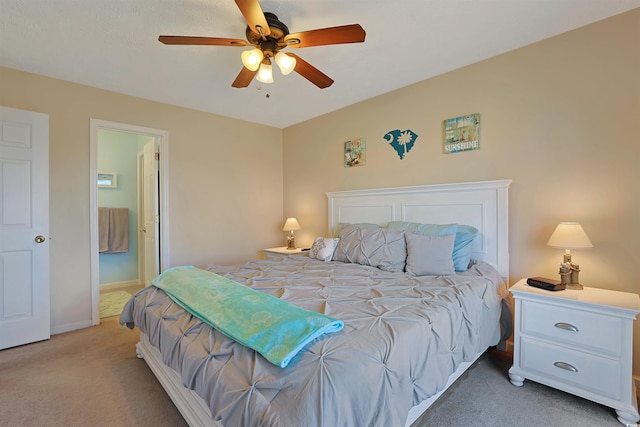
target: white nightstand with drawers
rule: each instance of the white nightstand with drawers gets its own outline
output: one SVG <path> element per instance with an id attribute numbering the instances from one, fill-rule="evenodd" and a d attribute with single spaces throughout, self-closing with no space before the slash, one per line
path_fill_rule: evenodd
<path id="1" fill-rule="evenodd" d="M 287 249 L 287 247 L 276 247 L 274 248 L 262 249 L 266 259 L 271 260 L 276 260 L 281 259 L 286 256 L 300 254 L 304 251 L 300 248 L 291 249 Z"/>
<path id="2" fill-rule="evenodd" d="M 602 404 L 614 408 L 621 423 L 634 425 L 639 419 L 635 385 L 632 376 L 633 325 L 635 317 L 640 311 L 640 299 L 637 294 L 586 287 L 582 290 L 547 291 L 526 285 L 526 279 L 522 279 L 509 289 L 515 300 L 514 344 L 514 360 L 509 372 L 511 383 L 516 386 L 522 386 L 526 378 Z"/>

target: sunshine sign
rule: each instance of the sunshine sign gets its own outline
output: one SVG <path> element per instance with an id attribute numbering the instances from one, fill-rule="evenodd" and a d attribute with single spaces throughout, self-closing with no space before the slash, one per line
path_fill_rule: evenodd
<path id="1" fill-rule="evenodd" d="M 479 132 L 480 126 L 479 113 L 448 119 L 443 121 L 443 149 L 445 154 L 454 153 L 462 151 L 476 150 L 480 148 L 479 141 Z"/>

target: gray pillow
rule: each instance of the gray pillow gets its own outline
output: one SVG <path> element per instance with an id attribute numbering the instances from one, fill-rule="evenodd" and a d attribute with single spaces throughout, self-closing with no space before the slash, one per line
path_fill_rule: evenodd
<path id="1" fill-rule="evenodd" d="M 407 248 L 406 273 L 417 276 L 433 275 L 437 276 L 454 274 L 455 272 L 452 253 L 456 234 L 441 235 L 439 236 L 405 233 Z"/>
<path id="2" fill-rule="evenodd" d="M 345 223 L 339 222 L 335 227 L 332 233 L 332 237 L 337 238 L 339 238 L 341 234 L 343 227 L 350 225 L 356 226 L 356 227 L 372 229 L 383 228 L 379 225 L 374 223 Z"/>
<path id="3" fill-rule="evenodd" d="M 473 248 L 472 243 L 478 234 L 478 229 L 469 225 L 453 224 L 425 224 L 412 222 L 396 221 L 388 222 L 387 228 L 426 235 L 442 235 L 455 233 L 455 237 L 453 251 L 453 259 L 455 271 L 461 272 L 467 270 L 471 259 L 471 253 Z"/>
<path id="4" fill-rule="evenodd" d="M 332 259 L 337 261 L 367 265 L 380 268 L 382 270 L 393 272 L 404 272 L 406 257 L 406 244 L 404 236 L 404 232 L 382 228 L 365 228 L 349 224 L 345 224 L 341 229 L 340 238 Z"/>

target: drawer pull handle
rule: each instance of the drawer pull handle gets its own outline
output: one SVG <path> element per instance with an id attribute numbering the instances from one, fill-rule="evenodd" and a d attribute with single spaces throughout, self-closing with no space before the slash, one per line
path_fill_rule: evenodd
<path id="1" fill-rule="evenodd" d="M 555 327 L 566 330 L 576 332 L 578 332 L 578 328 L 571 324 L 563 322 L 562 322 L 555 323 Z"/>
<path id="2" fill-rule="evenodd" d="M 562 369 L 573 372 L 578 372 L 577 368 L 570 364 L 565 362 L 557 361 L 558 362 L 554 362 L 554 366 L 555 366 Z"/>

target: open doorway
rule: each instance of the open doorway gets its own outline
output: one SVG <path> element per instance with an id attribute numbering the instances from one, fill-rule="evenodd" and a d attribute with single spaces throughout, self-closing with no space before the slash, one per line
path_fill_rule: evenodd
<path id="1" fill-rule="evenodd" d="M 106 280 L 116 286 L 131 284 L 147 285 L 151 277 L 169 266 L 168 240 L 168 133 L 164 131 L 125 124 L 91 119 L 90 158 L 91 188 L 91 298 L 92 324 L 100 324 L 100 298 L 101 284 Z M 106 247 L 100 235 L 100 223 L 104 213 L 102 207 L 111 204 L 120 207 L 109 210 L 113 212 L 125 210 L 125 216 L 131 219 L 129 240 L 132 251 L 117 253 Z M 99 153 L 116 157 L 110 164 L 119 165 L 118 156 L 128 156 L 128 164 L 137 170 L 121 175 L 128 180 L 126 184 L 133 200 L 123 201 L 124 183 L 121 179 L 121 191 L 117 191 L 118 185 L 118 170 L 102 171 L 98 165 L 105 164 Z M 128 269 L 132 271 L 118 279 L 118 275 Z M 108 276 L 109 271 L 113 271 L 115 275 Z M 127 168 L 124 161 L 120 167 Z M 98 175 L 103 178 L 99 183 Z"/>

